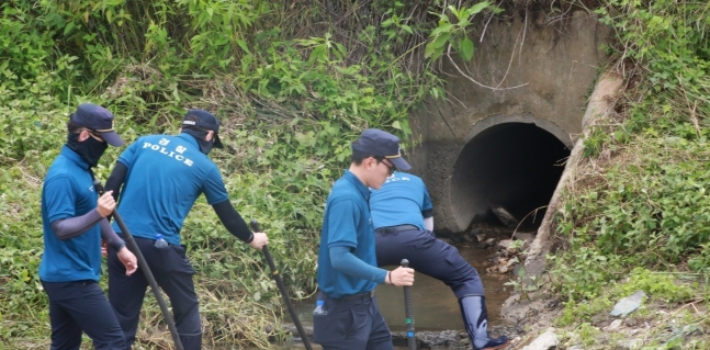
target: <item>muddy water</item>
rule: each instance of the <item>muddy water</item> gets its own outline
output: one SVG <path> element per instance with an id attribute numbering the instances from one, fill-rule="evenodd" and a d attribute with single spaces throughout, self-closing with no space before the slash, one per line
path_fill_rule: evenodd
<path id="1" fill-rule="evenodd" d="M 416 330 L 420 331 L 464 330 L 457 299 L 448 286 L 437 280 L 422 274 L 416 274 L 415 279 L 415 284 L 412 288 L 412 304 Z M 489 318 L 489 324 L 493 326 L 500 325 L 503 321 L 500 316 L 501 306 L 509 295 L 510 288 L 503 285 L 510 279 L 510 275 L 489 274 L 485 272 L 486 264 L 486 258 L 493 252 L 486 250 L 464 246 L 458 246 L 459 252 L 479 273 L 482 279 L 485 292 Z M 405 321 L 403 289 L 388 285 L 381 285 L 376 290 L 376 296 L 380 309 L 390 328 L 393 332 L 405 330 Z M 296 304 L 297 313 L 305 328 L 312 326 L 312 315 L 315 299 Z M 296 343 L 285 348 L 303 348 L 302 343 Z M 284 322 L 288 323 L 292 322 L 289 316 L 285 315 Z M 274 347 L 281 350 L 285 347 Z M 407 349 L 399 347 L 395 349 Z"/>

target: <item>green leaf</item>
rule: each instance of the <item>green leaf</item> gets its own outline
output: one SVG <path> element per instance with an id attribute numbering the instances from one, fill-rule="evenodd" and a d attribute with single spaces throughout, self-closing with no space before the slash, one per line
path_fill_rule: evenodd
<path id="1" fill-rule="evenodd" d="M 482 10 L 490 6 L 490 2 L 484 1 L 473 6 L 466 11 L 468 17 L 474 14 L 480 13 Z"/>
<path id="2" fill-rule="evenodd" d="M 456 17 L 459 21 L 461 19 L 462 11 L 460 11 L 455 7 L 453 5 L 449 5 L 448 8 Z"/>
<path id="3" fill-rule="evenodd" d="M 469 62 L 472 58 L 474 50 L 473 42 L 467 37 L 465 37 L 460 43 L 461 52 L 459 52 L 464 60 Z"/>
<path id="4" fill-rule="evenodd" d="M 440 48 L 444 47 L 446 43 L 447 43 L 451 36 L 451 34 L 449 33 L 445 33 L 440 35 L 431 43 L 434 48 Z"/>
<path id="5" fill-rule="evenodd" d="M 434 37 L 442 33 L 451 31 L 451 30 L 454 26 L 450 23 L 445 23 L 434 29 L 430 35 L 430 37 Z"/>
<path id="6" fill-rule="evenodd" d="M 68 22 L 64 30 L 64 34 L 65 36 L 69 33 L 71 32 L 75 25 L 74 22 Z"/>
<path id="7" fill-rule="evenodd" d="M 401 125 L 399 121 L 396 121 L 392 123 L 392 127 L 395 129 L 399 130 L 403 130 L 402 129 Z"/>
<path id="8" fill-rule="evenodd" d="M 248 47 L 246 42 L 242 39 L 237 39 L 236 41 L 240 48 L 241 48 L 246 52 L 250 54 L 252 54 L 251 53 Z"/>

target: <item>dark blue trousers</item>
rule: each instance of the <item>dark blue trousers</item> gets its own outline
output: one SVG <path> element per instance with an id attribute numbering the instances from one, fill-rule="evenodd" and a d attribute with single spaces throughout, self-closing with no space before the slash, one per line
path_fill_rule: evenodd
<path id="1" fill-rule="evenodd" d="M 83 330 L 93 341 L 93 345 L 96 350 L 123 350 L 125 346 L 124 336 L 118 321 L 104 293 L 94 280 L 87 281 L 61 282 L 41 282 L 49 298 L 49 314 L 52 331 L 51 340 L 51 350 L 80 350 Z"/>
<path id="2" fill-rule="evenodd" d="M 393 350 L 391 333 L 377 305 L 375 298 L 368 295 L 347 300 L 333 299 L 321 294 L 318 299 L 325 300 L 326 315 L 315 315 L 313 320 L 314 330 L 313 336 L 314 342 L 321 345 L 324 350 Z"/>
<path id="3" fill-rule="evenodd" d="M 187 259 L 184 247 L 171 245 L 165 248 L 158 248 L 154 246 L 155 240 L 138 237 L 134 237 L 136 242 L 145 258 L 158 285 L 169 297 L 177 330 L 185 350 L 199 350 L 201 346 L 201 324 L 197 297 L 195 292 L 193 278 L 195 271 Z M 126 343 L 125 350 L 129 350 L 135 340 L 141 308 L 148 284 L 146 277 L 140 267 L 131 277 L 125 276 L 125 268 L 118 258 L 116 252 L 109 248 L 109 299 L 125 335 Z"/>
<path id="4" fill-rule="evenodd" d="M 433 232 L 418 229 L 398 232 L 384 233 L 376 230 L 376 247 L 378 266 L 399 265 L 402 259 L 408 259 L 410 266 L 418 273 L 422 273 L 437 279 L 449 286 L 459 300 L 468 295 L 484 296 L 484 291 L 480 277 L 475 269 L 461 256 L 456 248 L 445 242 L 436 238 Z"/>

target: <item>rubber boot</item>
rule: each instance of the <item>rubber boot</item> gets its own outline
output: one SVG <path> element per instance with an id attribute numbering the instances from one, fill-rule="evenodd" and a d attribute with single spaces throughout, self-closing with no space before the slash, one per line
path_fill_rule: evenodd
<path id="1" fill-rule="evenodd" d="M 485 305 L 485 298 L 482 296 L 467 296 L 459 300 L 461 312 L 467 332 L 471 340 L 472 344 L 474 350 L 492 350 L 501 349 L 508 345 L 508 339 L 505 335 L 498 338 L 490 338 L 487 331 L 488 325 L 488 317 Z"/>
<path id="2" fill-rule="evenodd" d="M 195 335 L 191 336 L 181 335 L 179 336 L 184 350 L 201 350 L 202 334 L 198 334 L 200 335 Z"/>

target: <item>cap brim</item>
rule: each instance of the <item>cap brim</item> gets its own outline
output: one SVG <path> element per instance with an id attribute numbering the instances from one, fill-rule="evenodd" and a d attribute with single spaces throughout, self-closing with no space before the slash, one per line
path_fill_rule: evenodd
<path id="1" fill-rule="evenodd" d="M 399 170 L 406 171 L 411 169 L 411 167 L 405 159 L 401 157 L 398 157 L 394 158 L 386 158 Z"/>
<path id="2" fill-rule="evenodd" d="M 217 148 L 224 148 L 222 143 L 218 135 L 215 132 L 215 138 L 214 147 Z"/>
<path id="3" fill-rule="evenodd" d="M 108 132 L 99 132 L 103 139 L 110 145 L 116 147 L 122 146 L 125 144 L 123 140 L 114 132 L 116 131 L 112 131 Z"/>

